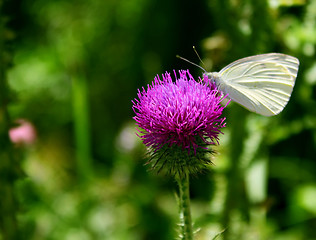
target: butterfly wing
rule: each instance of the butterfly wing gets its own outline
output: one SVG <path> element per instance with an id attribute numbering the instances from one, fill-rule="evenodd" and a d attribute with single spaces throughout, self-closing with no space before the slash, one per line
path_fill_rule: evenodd
<path id="1" fill-rule="evenodd" d="M 249 110 L 256 113 L 267 116 L 276 115 L 282 111 L 289 100 L 294 86 L 298 70 L 299 62 L 297 58 L 288 55 L 276 53 L 271 53 L 247 57 L 236 61 L 223 68 L 219 73 L 220 80 L 219 85 L 220 89 L 225 93 L 234 101 L 240 104 Z"/>

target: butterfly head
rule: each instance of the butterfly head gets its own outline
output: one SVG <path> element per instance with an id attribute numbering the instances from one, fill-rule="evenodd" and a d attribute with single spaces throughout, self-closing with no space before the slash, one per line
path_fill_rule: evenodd
<path id="1" fill-rule="evenodd" d="M 219 73 L 217 72 L 209 72 L 205 73 L 205 74 L 210 82 L 211 82 L 215 83 L 216 87 L 220 89 L 221 82 L 220 78 L 221 78 Z"/>

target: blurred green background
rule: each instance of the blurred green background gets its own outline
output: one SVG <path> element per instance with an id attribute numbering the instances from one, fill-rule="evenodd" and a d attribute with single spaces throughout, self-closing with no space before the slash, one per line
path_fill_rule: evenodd
<path id="1" fill-rule="evenodd" d="M 316 99 L 316 0 L 291 0 L 203 0 L 197 1 L 173 0 L 1 0 L 0 46 L 1 50 L 0 115 L 0 215 L 1 239 L 68 240 L 126 239 L 131 240 L 173 239 L 177 237 L 178 210 L 175 196 L 177 184 L 171 179 L 148 171 L 145 148 L 137 138 L 131 100 L 136 97 L 137 89 L 151 82 L 155 75 L 176 69 L 189 69 L 196 78 L 202 74 L 201 70 L 174 57 L 178 54 L 194 62 L 200 63 L 191 47 L 195 45 L 205 64 L 208 71 L 217 71 L 234 60 L 251 55 L 269 52 L 280 52 L 296 56 L 301 62 L 295 87 L 290 101 L 282 113 L 273 117 L 263 117 L 247 111 L 233 103 L 226 108 L 227 126 L 221 138 L 209 173 L 191 178 L 192 210 L 196 239 L 254 239 L 293 240 L 316 239 Z M 8 130 L 20 126 L 21 132 L 17 140 L 9 141 Z"/>

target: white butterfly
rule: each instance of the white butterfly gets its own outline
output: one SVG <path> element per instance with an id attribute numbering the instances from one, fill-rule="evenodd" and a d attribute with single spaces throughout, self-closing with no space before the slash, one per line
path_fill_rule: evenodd
<path id="1" fill-rule="evenodd" d="M 289 100 L 294 86 L 298 70 L 299 62 L 297 58 L 288 55 L 277 53 L 269 53 L 267 54 L 256 55 L 237 60 L 225 67 L 219 72 L 211 72 L 206 75 L 212 79 L 221 91 L 231 99 L 253 112 L 266 116 L 278 115 L 284 108 Z"/>

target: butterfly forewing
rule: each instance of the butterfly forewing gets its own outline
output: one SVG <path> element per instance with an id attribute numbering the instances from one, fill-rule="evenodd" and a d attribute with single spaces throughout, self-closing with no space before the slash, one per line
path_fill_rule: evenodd
<path id="1" fill-rule="evenodd" d="M 224 93 L 228 94 L 229 98 L 242 105 L 251 111 L 267 116 L 275 115 L 281 112 L 287 103 L 291 95 L 294 85 L 298 70 L 299 63 L 298 59 L 288 55 L 276 53 L 272 53 L 248 57 L 235 61 L 224 68 L 219 72 L 220 80 L 219 86 Z"/>

